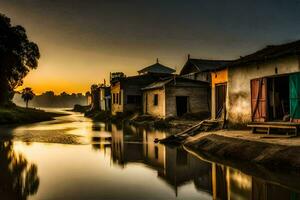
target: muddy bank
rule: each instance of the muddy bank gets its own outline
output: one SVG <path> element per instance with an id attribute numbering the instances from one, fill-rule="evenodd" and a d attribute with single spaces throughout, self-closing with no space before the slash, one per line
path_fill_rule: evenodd
<path id="1" fill-rule="evenodd" d="M 262 165 L 270 169 L 287 169 L 300 170 L 300 146 L 288 146 L 269 143 L 260 142 L 234 138 L 225 137 L 220 135 L 211 134 L 195 139 L 191 139 L 185 142 L 184 146 L 189 149 L 193 150 L 194 152 L 216 158 L 220 160 L 239 162 L 249 162 Z"/>
<path id="2" fill-rule="evenodd" d="M 150 115 L 137 115 L 127 120 L 131 125 L 138 126 L 145 128 L 153 128 L 161 130 L 166 130 L 171 133 L 174 134 L 179 133 L 197 124 L 207 117 L 207 115 L 203 115 L 187 114 L 181 117 L 169 117 L 164 119 L 160 118 L 157 118 Z"/>
<path id="3" fill-rule="evenodd" d="M 47 112 L 43 110 L 31 108 L 26 108 L 15 106 L 11 106 L 13 107 L 1 107 L 0 110 L 0 125 L 17 125 L 33 123 L 38 122 L 53 120 L 56 117 L 67 115 L 66 113 L 48 112 Z"/>

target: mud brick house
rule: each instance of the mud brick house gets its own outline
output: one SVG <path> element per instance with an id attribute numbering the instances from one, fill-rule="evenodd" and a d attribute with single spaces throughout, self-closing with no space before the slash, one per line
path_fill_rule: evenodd
<path id="1" fill-rule="evenodd" d="M 155 82 L 143 88 L 143 112 L 160 118 L 164 118 L 174 116 L 181 116 L 187 113 L 200 113 L 204 114 L 209 115 L 210 111 L 209 100 L 210 87 L 208 82 L 194 80 L 177 76 L 169 77 L 163 80 Z"/>
<path id="2" fill-rule="evenodd" d="M 138 111 L 142 111 L 142 93 L 141 89 L 152 83 L 161 79 L 165 77 L 174 76 L 171 74 L 175 72 L 175 70 L 169 67 L 160 64 L 157 59 L 156 63 L 143 69 L 139 71 L 139 75 L 135 76 L 126 77 L 124 74 L 120 73 L 117 75 L 112 73 L 111 80 L 111 88 L 112 104 L 111 109 L 113 116 L 119 112 Z"/>
<path id="3" fill-rule="evenodd" d="M 299 65 L 300 57 L 300 40 L 285 44 L 268 46 L 252 54 L 242 57 L 239 59 L 228 65 L 228 70 L 227 77 L 224 77 L 224 81 L 228 79 L 227 83 L 226 106 L 228 120 L 233 123 L 264 122 L 276 122 L 281 121 L 300 122 L 300 69 Z M 212 72 L 212 78 L 214 75 Z"/>
<path id="4" fill-rule="evenodd" d="M 224 60 L 216 60 L 200 59 L 196 59 L 190 58 L 189 54 L 188 56 L 188 59 L 182 69 L 180 73 L 180 76 L 191 79 L 209 82 L 211 82 L 211 77 L 210 72 L 213 71 L 218 70 L 216 69 L 222 68 L 231 62 L 232 61 Z"/>

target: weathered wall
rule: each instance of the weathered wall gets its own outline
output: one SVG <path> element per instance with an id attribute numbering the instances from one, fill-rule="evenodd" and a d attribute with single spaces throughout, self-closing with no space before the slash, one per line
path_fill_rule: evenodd
<path id="1" fill-rule="evenodd" d="M 165 117 L 165 90 L 162 88 L 159 89 L 149 90 L 144 91 L 143 94 L 143 112 L 154 116 L 156 117 L 163 118 Z M 154 95 L 157 94 L 158 94 L 158 105 L 154 105 Z"/>
<path id="2" fill-rule="evenodd" d="M 281 58 L 263 62 L 263 63 L 243 65 L 229 68 L 228 71 L 228 93 L 227 100 L 228 104 L 227 106 L 228 120 L 233 123 L 246 123 L 251 121 L 251 104 L 250 81 L 253 79 L 263 77 L 276 75 L 275 68 L 279 69 L 277 75 L 282 74 L 286 74 L 300 71 L 299 66 L 299 61 L 298 56 L 289 56 L 287 57 Z"/>
<path id="3" fill-rule="evenodd" d="M 122 98 L 121 105 L 119 103 L 117 104 L 113 102 L 113 94 L 117 94 L 117 93 L 119 94 L 121 90 L 121 94 L 122 96 L 123 97 L 123 92 L 120 87 L 120 82 L 118 82 L 111 86 L 111 94 L 112 98 L 111 102 L 112 104 L 111 109 L 112 115 L 114 115 L 118 112 L 123 112 L 123 98 Z"/>
<path id="4" fill-rule="evenodd" d="M 142 102 L 139 103 L 141 104 L 132 104 L 127 102 L 127 96 L 130 95 L 142 95 L 141 89 L 141 85 L 132 83 L 127 83 L 125 82 L 123 86 L 124 90 L 124 100 L 123 98 L 124 104 L 124 111 L 137 111 L 141 110 L 142 106 Z"/>
<path id="5" fill-rule="evenodd" d="M 216 117 L 216 104 L 215 89 L 215 85 L 225 83 L 227 83 L 228 79 L 228 70 L 226 69 L 222 69 L 224 70 L 221 70 L 214 72 L 211 73 L 211 84 L 212 82 L 211 89 L 211 115 L 212 119 L 215 119 Z M 229 92 L 227 92 L 226 97 L 228 93 Z"/>
<path id="6" fill-rule="evenodd" d="M 176 96 L 188 96 L 188 108 L 189 108 L 188 112 L 191 113 L 206 112 L 210 112 L 210 108 L 208 104 L 208 100 L 210 102 L 209 87 L 183 87 L 175 86 L 177 87 L 169 86 L 167 87 L 166 88 L 166 117 L 175 116 L 177 116 L 176 101 Z"/>

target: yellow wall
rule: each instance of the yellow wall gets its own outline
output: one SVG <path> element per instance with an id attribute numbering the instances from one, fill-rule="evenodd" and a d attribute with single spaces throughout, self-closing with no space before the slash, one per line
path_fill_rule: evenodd
<path id="1" fill-rule="evenodd" d="M 114 116 L 117 112 L 123 112 L 123 103 L 124 105 L 123 98 L 123 93 L 120 86 L 120 82 L 117 83 L 111 86 L 111 102 L 112 104 L 111 111 Z M 114 104 L 113 100 L 113 96 L 114 92 L 116 94 L 118 94 L 116 93 L 121 94 L 121 106 L 118 102 L 118 104 Z"/>
<path id="2" fill-rule="evenodd" d="M 214 72 L 211 73 L 211 77 L 212 85 L 214 86 L 215 84 L 224 83 L 228 81 L 228 72 L 227 68 L 225 69 Z"/>

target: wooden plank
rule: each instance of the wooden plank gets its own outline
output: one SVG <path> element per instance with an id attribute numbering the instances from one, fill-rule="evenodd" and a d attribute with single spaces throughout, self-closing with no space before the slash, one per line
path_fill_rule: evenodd
<path id="1" fill-rule="evenodd" d="M 292 122 L 252 122 L 247 125 L 285 125 L 283 126 L 287 125 L 294 126 L 299 126 L 300 128 L 300 123 Z"/>
<path id="2" fill-rule="evenodd" d="M 298 127 L 294 126 L 290 126 L 276 125 L 247 125 L 247 127 L 251 127 L 262 128 L 270 128 L 268 127 L 274 128 L 289 129 L 295 129 Z"/>

